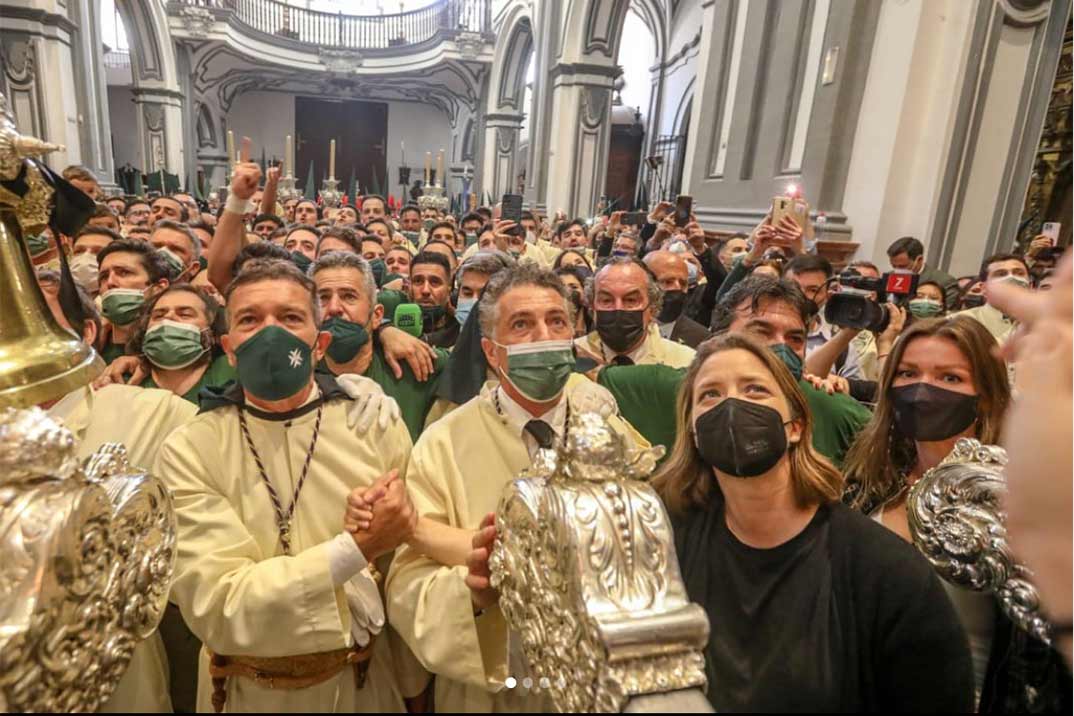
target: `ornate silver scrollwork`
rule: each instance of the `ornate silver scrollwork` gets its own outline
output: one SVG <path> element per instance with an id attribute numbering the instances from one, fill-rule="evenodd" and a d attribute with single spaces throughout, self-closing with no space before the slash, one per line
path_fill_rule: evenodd
<path id="1" fill-rule="evenodd" d="M 533 466 L 507 487 L 497 510 L 498 539 L 490 559 L 491 582 L 500 592 L 499 605 L 510 627 L 520 637 L 528 665 L 560 711 L 619 712 L 632 697 L 706 686 L 703 650 L 708 638 L 708 620 L 702 608 L 690 602 L 680 575 L 669 520 L 660 499 L 645 481 L 664 452 L 662 447 L 636 451 L 596 413 L 573 415 L 563 445 L 556 451 L 541 451 Z"/>
<path id="2" fill-rule="evenodd" d="M 930 562 L 942 578 L 954 585 L 978 592 L 995 593 L 1001 607 L 1018 627 L 1050 644 L 1049 624 L 1040 614 L 1040 604 L 1029 570 L 1015 561 L 1009 546 L 1002 503 L 1006 490 L 1006 480 L 1003 470 L 1007 463 L 1006 451 L 1001 447 L 981 444 L 978 440 L 966 438 L 958 441 L 952 453 L 913 486 L 907 500 L 908 523 L 915 545 Z"/>
<path id="3" fill-rule="evenodd" d="M 80 466 L 75 458 L 75 440 L 69 431 L 36 409 L 0 412 L 0 701 L 11 711 L 95 711 L 106 701 L 125 672 L 137 642 L 149 636 L 163 615 L 175 559 L 176 523 L 170 495 L 161 482 L 128 463 L 125 447 L 115 444 L 104 445 Z"/>

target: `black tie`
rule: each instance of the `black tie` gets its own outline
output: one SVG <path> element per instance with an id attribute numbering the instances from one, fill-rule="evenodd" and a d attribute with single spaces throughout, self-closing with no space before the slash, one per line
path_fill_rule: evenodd
<path id="1" fill-rule="evenodd" d="M 629 357 L 624 355 L 618 355 L 613 358 L 613 363 L 618 366 L 632 366 L 636 363 Z"/>
<path id="2" fill-rule="evenodd" d="M 536 441 L 541 448 L 550 449 L 553 445 L 555 435 L 553 430 L 549 424 L 541 420 L 531 420 L 525 425 L 525 429 Z"/>

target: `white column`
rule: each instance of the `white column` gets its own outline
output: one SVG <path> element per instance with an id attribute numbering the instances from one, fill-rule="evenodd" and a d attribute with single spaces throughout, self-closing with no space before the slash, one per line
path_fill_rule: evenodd
<path id="1" fill-rule="evenodd" d="M 518 173 L 516 160 L 517 156 L 520 131 L 523 115 L 514 113 L 485 114 L 485 131 L 482 173 L 484 190 L 491 194 L 493 201 L 498 201 L 503 193 L 514 193 L 517 188 L 516 179 Z"/>

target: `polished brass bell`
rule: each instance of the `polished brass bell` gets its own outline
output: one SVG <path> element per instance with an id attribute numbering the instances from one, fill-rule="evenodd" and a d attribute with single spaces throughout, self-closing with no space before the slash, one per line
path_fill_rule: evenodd
<path id="1" fill-rule="evenodd" d="M 13 208 L 0 203 L 0 407 L 27 407 L 58 398 L 88 383 L 103 370 L 104 364 L 92 347 L 58 324 L 51 312 L 36 278 Z"/>

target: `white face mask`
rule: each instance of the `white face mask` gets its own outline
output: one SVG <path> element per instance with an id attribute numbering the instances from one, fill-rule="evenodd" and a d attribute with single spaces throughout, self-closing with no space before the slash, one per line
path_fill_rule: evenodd
<path id="1" fill-rule="evenodd" d="M 68 264 L 74 280 L 87 292 L 92 295 L 97 293 L 99 286 L 98 280 L 99 274 L 99 266 L 96 256 L 88 251 L 74 255 Z"/>
<path id="2" fill-rule="evenodd" d="M 525 238 L 526 241 L 531 244 L 535 244 L 537 239 L 535 234 L 531 231 L 527 230 Z"/>

